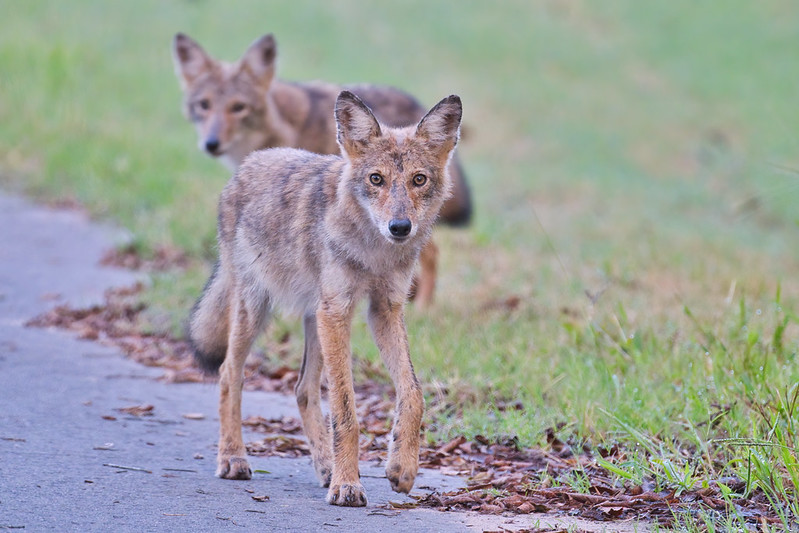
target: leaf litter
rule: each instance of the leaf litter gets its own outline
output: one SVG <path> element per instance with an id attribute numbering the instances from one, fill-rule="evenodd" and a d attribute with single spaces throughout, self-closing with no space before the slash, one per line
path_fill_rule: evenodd
<path id="1" fill-rule="evenodd" d="M 618 481 L 597 459 L 607 464 L 620 464 L 626 460 L 625 452 L 615 447 L 602 455 L 599 450 L 575 450 L 554 438 L 554 429 L 549 429 L 548 449 L 521 449 L 516 439 L 489 439 L 479 435 L 470 441 L 461 435 L 447 442 L 423 446 L 420 453 L 420 467 L 439 469 L 443 474 L 466 477 L 466 487 L 452 491 L 431 491 L 410 505 L 441 510 L 468 510 L 486 514 L 562 513 L 599 521 L 647 520 L 666 526 L 674 525 L 676 516 L 687 513 L 698 519 L 701 512 L 721 519 L 734 513 L 753 528 L 782 524 L 777 512 L 760 488 L 744 499 L 745 482 L 734 477 L 711 481 L 701 488 L 679 492 L 673 489 L 657 490 L 650 480 L 639 484 Z M 161 333 L 144 333 L 139 326 L 139 316 L 145 307 L 136 297 L 143 287 L 139 284 L 132 287 L 106 290 L 104 304 L 81 309 L 60 305 L 25 324 L 34 327 L 56 327 L 76 332 L 79 337 L 116 346 L 140 364 L 165 369 L 163 380 L 171 383 L 210 381 L 194 364 L 189 342 Z M 361 460 L 382 463 L 386 461 L 393 403 L 393 388 L 372 379 L 356 386 L 356 402 L 361 430 Z M 301 436 L 301 421 L 291 417 L 272 419 L 251 416 L 241 422 L 254 431 L 267 434 L 262 440 L 246 443 L 248 454 L 262 456 L 299 457 L 311 454 L 307 443 Z M 296 370 L 286 366 L 270 369 L 250 358 L 245 368 L 245 389 L 292 394 L 298 375 Z M 142 405 L 117 409 L 133 416 L 152 415 L 152 406 Z M 559 482 L 576 473 L 583 476 L 585 490 L 576 491 L 573 484 Z M 732 490 L 725 498 L 722 488 Z M 521 408 L 511 401 L 508 408 Z M 121 263 L 127 266 L 133 259 L 127 259 Z"/>

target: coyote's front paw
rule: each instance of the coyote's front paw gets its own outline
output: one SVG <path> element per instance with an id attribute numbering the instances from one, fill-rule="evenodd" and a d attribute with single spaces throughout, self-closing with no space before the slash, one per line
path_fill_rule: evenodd
<path id="1" fill-rule="evenodd" d="M 238 456 L 230 456 L 224 457 L 220 456 L 218 459 L 218 465 L 216 473 L 216 476 L 224 479 L 243 480 L 249 480 L 252 476 L 252 472 L 246 458 Z"/>
<path id="2" fill-rule="evenodd" d="M 363 486 L 359 483 L 353 484 L 339 484 L 330 486 L 326 499 L 329 504 L 341 506 L 357 507 L 366 506 L 367 500 Z"/>
<path id="3" fill-rule="evenodd" d="M 392 489 L 396 492 L 409 493 L 414 484 L 418 469 L 418 461 L 414 461 L 408 465 L 402 465 L 396 457 L 391 457 L 386 468 L 386 475 L 391 485 Z"/>

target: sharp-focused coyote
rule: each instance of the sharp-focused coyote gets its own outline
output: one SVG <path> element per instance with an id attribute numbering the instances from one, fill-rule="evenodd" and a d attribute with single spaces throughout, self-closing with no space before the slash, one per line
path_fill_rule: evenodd
<path id="1" fill-rule="evenodd" d="M 356 304 L 365 297 L 368 301 L 368 323 L 377 346 L 395 384 L 397 398 L 386 473 L 394 491 L 410 492 L 417 473 L 423 396 L 411 362 L 404 320 L 404 305 L 417 258 L 452 187 L 452 175 L 446 170 L 458 140 L 462 109 L 457 95 L 443 99 L 415 125 L 396 129 L 380 123 L 362 100 L 349 91 L 341 92 L 334 107 L 341 155 L 321 155 L 298 149 L 278 148 L 256 151 L 246 158 L 220 196 L 218 234 L 219 260 L 191 314 L 189 334 L 198 362 L 207 370 L 220 370 L 220 433 L 217 476 L 233 479 L 246 479 L 252 477 L 241 432 L 241 399 L 244 363 L 255 337 L 265 326 L 274 307 L 304 316 L 305 348 L 296 394 L 316 473 L 324 486 L 329 486 L 327 501 L 335 505 L 360 506 L 367 504 L 358 469 L 358 432 L 351 367 L 350 328 Z M 327 375 L 331 416 L 328 425 L 320 409 L 322 373 Z"/>

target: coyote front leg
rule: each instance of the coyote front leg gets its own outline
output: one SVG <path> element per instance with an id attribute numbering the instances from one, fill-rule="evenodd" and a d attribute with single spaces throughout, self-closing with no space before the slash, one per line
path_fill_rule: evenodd
<path id="1" fill-rule="evenodd" d="M 328 380 L 333 450 L 333 471 L 327 498 L 328 503 L 343 506 L 365 506 L 367 502 L 364 489 L 360 482 L 358 462 L 359 456 L 359 431 L 355 403 L 351 366 L 350 341 L 350 332 L 353 310 L 352 300 L 328 299 L 323 298 L 316 315 L 320 342 Z"/>
<path id="2" fill-rule="evenodd" d="M 295 388 L 295 393 L 303 424 L 305 433 L 309 441 L 314 467 L 322 486 L 326 487 L 330 486 L 332 471 L 332 447 L 329 430 L 321 410 L 321 380 L 323 369 L 322 353 L 317 328 L 316 316 L 308 314 L 304 319 L 305 348 L 299 378 Z"/>
<path id="3" fill-rule="evenodd" d="M 371 295 L 368 317 L 370 327 L 382 358 L 387 366 L 395 386 L 397 399 L 395 410 L 395 418 L 389 445 L 389 454 L 386 470 L 386 474 L 394 491 L 408 493 L 413 486 L 418 470 L 421 424 L 424 408 L 424 401 L 422 391 L 414 372 L 410 356 L 404 320 L 403 303 L 399 301 L 392 302 L 384 294 Z"/>

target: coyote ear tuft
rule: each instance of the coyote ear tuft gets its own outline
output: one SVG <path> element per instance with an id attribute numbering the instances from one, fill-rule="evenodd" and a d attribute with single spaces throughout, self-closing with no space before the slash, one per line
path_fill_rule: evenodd
<path id="1" fill-rule="evenodd" d="M 443 99 L 430 110 L 421 120 L 416 129 L 416 135 L 425 139 L 429 144 L 447 154 L 455 147 L 458 141 L 462 114 L 462 105 L 460 97 L 456 95 L 452 95 Z"/>
<path id="2" fill-rule="evenodd" d="M 258 83 L 264 86 L 268 86 L 271 82 L 275 73 L 275 65 L 277 53 L 277 45 L 273 34 L 267 34 L 254 41 L 247 50 L 241 60 L 241 69 L 246 70 L 255 78 Z"/>
<path id="3" fill-rule="evenodd" d="M 199 76 L 213 67 L 214 62 L 198 43 L 183 33 L 177 33 L 173 40 L 173 60 L 176 73 L 184 89 L 195 80 Z"/>
<path id="4" fill-rule="evenodd" d="M 357 155 L 361 153 L 365 145 L 375 138 L 381 135 L 381 129 L 379 124 L 372 112 L 360 98 L 348 91 L 342 91 L 338 96 L 335 107 L 335 115 L 337 126 L 337 140 L 343 151 L 351 155 Z"/>

